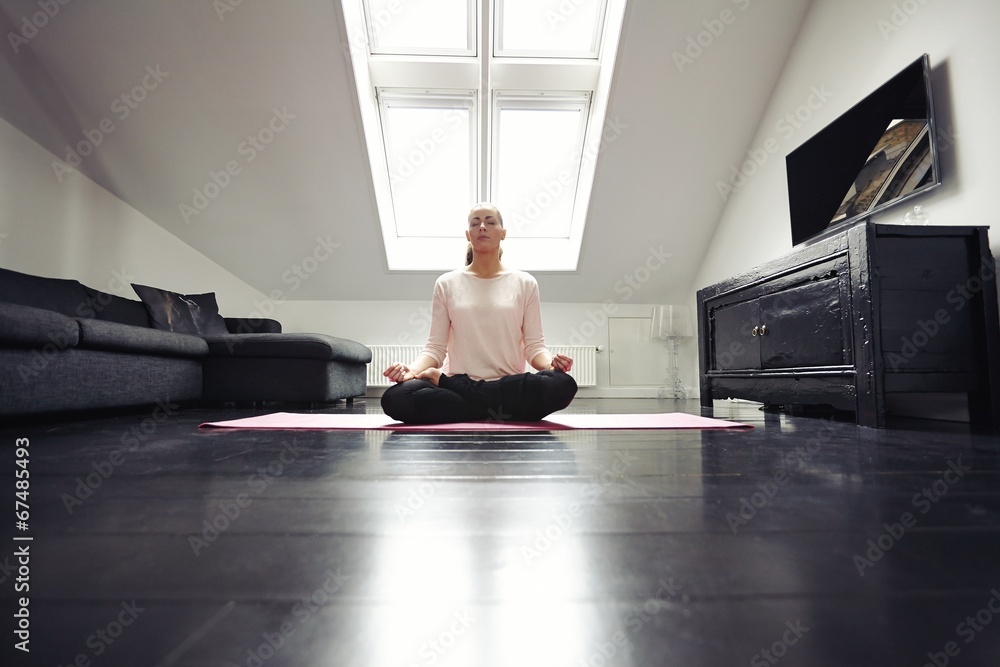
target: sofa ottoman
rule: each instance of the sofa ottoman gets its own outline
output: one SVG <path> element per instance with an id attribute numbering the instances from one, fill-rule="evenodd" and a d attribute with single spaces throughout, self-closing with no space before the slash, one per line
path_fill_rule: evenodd
<path id="1" fill-rule="evenodd" d="M 252 402 L 265 401 L 327 403 L 346 397 L 348 401 L 366 392 L 366 366 L 372 359 L 371 350 L 360 343 L 323 334 L 303 333 L 255 333 L 204 338 L 208 342 L 209 354 L 203 361 L 203 400 L 214 402 Z"/>

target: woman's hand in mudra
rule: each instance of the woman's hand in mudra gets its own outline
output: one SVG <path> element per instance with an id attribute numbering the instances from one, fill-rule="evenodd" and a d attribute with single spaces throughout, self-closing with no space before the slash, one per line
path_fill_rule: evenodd
<path id="1" fill-rule="evenodd" d="M 571 370 L 573 363 L 573 359 L 567 355 L 561 354 L 557 354 L 552 357 L 552 369 L 557 371 L 568 372 Z"/>
<path id="2" fill-rule="evenodd" d="M 429 368 L 415 375 L 416 378 L 426 380 L 437 386 L 439 383 L 439 379 L 443 372 L 438 368 Z"/>
<path id="3" fill-rule="evenodd" d="M 383 372 L 383 375 L 393 382 L 400 383 L 414 378 L 415 376 L 405 364 L 399 363 L 394 363 Z"/>

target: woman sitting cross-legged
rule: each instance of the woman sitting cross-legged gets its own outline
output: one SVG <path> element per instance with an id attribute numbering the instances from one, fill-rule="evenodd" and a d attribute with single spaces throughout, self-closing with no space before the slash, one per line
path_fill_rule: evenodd
<path id="1" fill-rule="evenodd" d="M 382 374 L 396 383 L 384 392 L 381 402 L 385 413 L 398 421 L 415 424 L 448 423 L 472 421 L 537 421 L 568 406 L 577 392 L 576 381 L 568 374 L 574 361 L 564 354 L 551 355 L 544 345 L 537 280 L 526 272 L 506 268 L 501 262 L 502 250 L 499 245 L 506 235 L 500 212 L 491 204 L 479 204 L 470 211 L 466 236 L 469 242 L 465 268 L 448 272 L 438 278 L 434 288 L 430 334 L 422 353 L 410 364 L 394 363 Z M 525 372 L 525 361 L 531 364 L 537 373 Z M 440 370 L 447 354 L 448 372 Z"/>

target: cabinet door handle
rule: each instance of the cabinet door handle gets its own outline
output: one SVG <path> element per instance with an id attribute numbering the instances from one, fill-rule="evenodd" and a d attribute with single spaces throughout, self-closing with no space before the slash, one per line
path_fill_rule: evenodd
<path id="1" fill-rule="evenodd" d="M 756 326 L 752 329 L 752 331 L 751 333 L 752 337 L 756 337 L 758 334 L 759 328 L 760 327 Z"/>
<path id="2" fill-rule="evenodd" d="M 767 334 L 767 329 L 766 324 L 762 324 L 761 326 L 760 324 L 760 335 L 763 336 Z"/>

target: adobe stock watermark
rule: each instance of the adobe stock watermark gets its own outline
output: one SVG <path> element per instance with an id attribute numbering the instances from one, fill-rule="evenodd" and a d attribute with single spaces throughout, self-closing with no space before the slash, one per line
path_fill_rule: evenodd
<path id="1" fill-rule="evenodd" d="M 453 613 L 451 620 L 445 629 L 423 643 L 418 650 L 418 655 L 423 662 L 409 662 L 407 667 L 420 667 L 424 665 L 433 665 L 446 655 L 472 627 L 476 620 L 468 610 Z"/>
<path id="2" fill-rule="evenodd" d="M 900 32 L 903 27 L 918 13 L 922 6 L 927 4 L 928 0 L 905 0 L 904 2 L 892 5 L 892 11 L 887 19 L 879 19 L 876 24 L 884 40 L 887 41 L 896 33 Z"/>
<path id="3" fill-rule="evenodd" d="M 853 555 L 852 561 L 861 577 L 865 577 L 866 571 L 883 558 L 885 554 L 903 539 L 907 530 L 917 525 L 917 517 L 911 512 L 907 511 L 902 513 L 897 521 L 883 523 L 883 532 L 876 537 L 867 541 L 867 550 L 862 554 Z M 911 498 L 911 505 L 922 515 L 926 515 L 972 468 L 968 466 L 963 466 L 960 457 L 956 461 L 947 461 L 948 470 L 943 473 L 942 477 L 922 489 Z"/>
<path id="4" fill-rule="evenodd" d="M 833 430 L 831 423 L 827 422 L 819 428 L 816 436 L 809 439 L 805 445 L 796 447 L 782 457 L 779 465 L 768 478 L 756 484 L 759 490 L 746 497 L 740 497 L 738 511 L 727 513 L 725 517 L 728 525 L 734 535 L 756 517 L 759 511 L 769 504 L 778 493 L 789 481 L 789 472 L 803 467 L 817 455 L 832 438 Z"/>
<path id="5" fill-rule="evenodd" d="M 356 56 L 362 58 L 367 57 L 368 51 L 368 38 L 365 30 L 357 26 L 352 25 L 348 27 L 348 31 L 347 40 L 341 43 L 341 50 L 346 57 L 352 59 Z"/>
<path id="6" fill-rule="evenodd" d="M 254 309 L 237 326 L 235 333 L 239 334 L 252 333 L 268 318 L 274 314 L 277 306 L 287 300 L 287 294 L 295 292 L 318 271 L 321 266 L 328 261 L 342 244 L 333 241 L 330 233 L 326 237 L 318 236 L 312 251 L 293 264 L 281 274 L 281 283 L 288 286 L 288 292 L 280 288 L 275 288 L 262 300 L 254 300 L 253 305 Z M 226 343 L 232 348 L 233 340 Z"/>
<path id="7" fill-rule="evenodd" d="M 552 31 L 558 30 L 562 24 L 570 20 L 577 11 L 580 5 L 586 4 L 590 0 L 560 0 L 554 9 L 550 8 L 545 10 L 544 15 L 549 26 Z"/>
<path id="8" fill-rule="evenodd" d="M 797 644 L 811 628 L 802 625 L 801 619 L 797 619 L 794 623 L 786 620 L 785 629 L 780 638 L 772 643 L 770 647 L 763 649 L 752 657 L 750 661 L 751 667 L 766 667 L 777 664 L 780 660 L 788 654 L 789 649 Z"/>
<path id="9" fill-rule="evenodd" d="M 981 608 L 958 623 L 955 629 L 955 634 L 962 639 L 965 645 L 971 644 L 992 622 L 995 616 L 1000 616 L 1000 592 L 996 587 L 990 590 L 991 596 Z M 956 641 L 947 641 L 941 651 L 932 651 L 927 653 L 928 661 L 922 667 L 945 667 L 950 664 L 952 658 L 958 657 L 962 650 L 962 646 Z"/>
<path id="10" fill-rule="evenodd" d="M 936 125 L 934 129 L 938 139 L 939 154 L 944 155 L 954 148 L 956 143 L 956 139 L 959 135 L 955 131 L 953 125 L 945 128 L 940 125 Z"/>
<path id="11" fill-rule="evenodd" d="M 432 320 L 432 312 L 429 306 L 424 305 L 415 309 L 407 319 L 407 323 L 411 326 L 410 330 L 402 330 L 397 333 L 396 338 L 396 344 L 401 345 L 416 344 L 423 345 L 424 340 L 414 340 L 415 332 L 420 332 L 429 331 Z"/>
<path id="12" fill-rule="evenodd" d="M 88 636 L 84 643 L 87 650 L 81 650 L 66 664 L 82 667 L 90 665 L 92 659 L 101 657 L 125 632 L 127 628 L 131 627 L 146 609 L 139 606 L 134 598 L 131 602 L 124 601 L 120 603 L 120 609 L 115 617 Z"/>
<path id="13" fill-rule="evenodd" d="M 242 664 L 227 662 L 224 667 L 261 667 L 288 643 L 289 639 L 322 609 L 331 603 L 333 597 L 342 591 L 349 577 L 341 572 L 339 566 L 335 571 L 327 569 L 325 573 L 326 578 L 312 593 L 296 602 L 289 616 L 284 619 L 275 630 L 262 632 L 260 644 L 246 649 Z"/>
<path id="14" fill-rule="evenodd" d="M 437 479 L 433 480 L 426 480 L 415 486 L 410 487 L 406 496 L 394 505 L 394 510 L 401 523 L 405 522 L 423 508 L 430 499 L 435 495 L 442 484 L 443 480 Z M 441 472 L 449 472 L 455 468 L 455 463 L 449 463 Z"/>
<path id="15" fill-rule="evenodd" d="M 555 543 L 568 533 L 576 522 L 583 514 L 584 506 L 596 504 L 597 500 L 606 492 L 608 487 L 621 480 L 627 480 L 626 473 L 639 460 L 625 451 L 618 451 L 609 467 L 602 466 L 596 481 L 588 484 L 581 492 L 582 501 L 569 503 L 562 511 L 554 510 L 550 512 L 549 522 L 543 527 L 526 536 L 529 543 L 521 546 L 520 552 L 529 566 L 553 547 Z"/>
<path id="16" fill-rule="evenodd" d="M 229 615 L 236 606 L 236 602 L 231 600 L 220 607 L 207 621 L 201 624 L 181 642 L 175 646 L 172 650 L 156 663 L 156 667 L 169 667 L 175 664 L 207 635 L 215 626 Z M 88 667 L 85 665 L 73 667 Z"/>
<path id="17" fill-rule="evenodd" d="M 673 253 L 665 252 L 661 243 L 658 247 L 648 246 L 646 259 L 629 274 L 624 275 L 621 280 L 617 281 L 613 289 L 615 293 L 621 295 L 623 301 L 630 301 L 652 277 L 653 275 L 667 265 L 667 260 L 673 257 Z"/>
<path id="18" fill-rule="evenodd" d="M 227 15 L 235 11 L 240 6 L 243 4 L 244 0 L 213 0 L 212 6 L 216 13 L 220 22 L 224 21 Z"/>
<path id="19" fill-rule="evenodd" d="M 113 450 L 105 457 L 99 461 L 90 463 L 93 471 L 84 476 L 80 476 L 75 479 L 76 484 L 72 493 L 63 493 L 60 497 L 68 514 L 72 515 L 76 509 L 92 498 L 103 485 L 125 461 L 128 453 L 134 452 L 157 431 L 160 426 L 178 413 L 181 406 L 163 401 L 158 401 L 151 413 L 129 428 L 119 439 L 122 448 Z"/>
<path id="20" fill-rule="evenodd" d="M 193 195 L 190 204 L 183 202 L 178 205 L 180 215 L 186 224 L 190 224 L 192 220 L 206 210 L 212 201 L 218 198 L 224 190 L 230 186 L 235 178 L 241 174 L 245 166 L 252 162 L 269 147 L 278 135 L 285 131 L 291 122 L 296 116 L 288 112 L 287 107 L 281 109 L 273 108 L 271 118 L 257 132 L 249 135 L 235 147 L 235 151 L 243 160 L 230 159 L 220 171 L 210 170 L 206 182 L 200 187 L 193 188 Z"/>
<path id="21" fill-rule="evenodd" d="M 726 202 L 732 194 L 738 190 L 768 162 L 772 156 L 782 151 L 782 143 L 772 135 L 764 140 L 761 144 L 750 149 L 745 160 L 739 165 L 731 165 L 728 181 L 716 181 L 716 187 L 722 201 Z M 775 125 L 775 131 L 786 141 L 792 138 L 834 94 L 824 85 L 810 87 L 810 93 L 802 104 L 778 120 Z"/>
<path id="22" fill-rule="evenodd" d="M 629 635 L 638 635 L 647 623 L 671 604 L 673 597 L 687 601 L 682 595 L 682 586 L 674 581 L 673 577 L 658 580 L 658 588 L 654 595 L 646 599 L 642 604 L 633 606 L 623 618 L 623 629 L 618 629 L 607 638 L 596 643 L 594 651 L 579 661 L 578 667 L 605 667 L 614 663 L 619 654 L 630 645 Z"/>
<path id="23" fill-rule="evenodd" d="M 505 215 L 505 226 L 511 229 L 518 234 L 538 223 L 543 217 L 544 212 L 552 207 L 562 197 L 575 195 L 577 179 L 583 165 L 593 164 L 605 147 L 616 142 L 630 126 L 616 116 L 612 119 L 606 119 L 599 134 L 588 140 L 579 151 L 574 152 L 564 164 L 553 169 L 550 178 L 544 179 L 539 183 L 533 194 L 527 195 L 518 208 Z"/>
<path id="24" fill-rule="evenodd" d="M 7 581 L 12 579 L 18 572 L 18 568 L 15 564 L 11 562 L 9 555 L 5 555 L 3 560 L 0 564 L 0 584 L 5 584 Z"/>
<path id="25" fill-rule="evenodd" d="M 657 247 L 649 246 L 645 260 L 630 273 L 625 275 L 614 284 L 614 293 L 622 295 L 621 301 L 628 302 L 649 282 L 653 275 L 667 265 L 667 260 L 673 257 L 673 253 L 666 252 L 661 244 Z M 586 345 L 586 339 L 596 334 L 599 328 L 604 327 L 607 323 L 609 318 L 618 312 L 619 301 L 609 299 L 603 302 L 598 310 L 588 308 L 584 322 L 570 328 L 569 345 Z"/>
<path id="26" fill-rule="evenodd" d="M 376 38 L 390 25 L 403 9 L 402 0 L 390 0 L 385 7 L 370 12 L 369 21 L 371 31 Z M 341 49 L 346 56 L 351 57 L 355 54 L 363 58 L 368 56 L 369 40 L 367 32 L 361 27 L 353 26 L 346 42 L 341 43 Z"/>
<path id="27" fill-rule="evenodd" d="M 443 119 L 447 125 L 447 129 L 440 127 L 435 127 L 422 138 L 413 140 L 411 149 L 404 155 L 398 158 L 394 167 L 390 169 L 389 178 L 391 187 L 398 187 L 415 174 L 440 148 L 448 143 L 463 126 L 464 120 L 459 112 L 454 109 L 447 109 L 443 115 Z"/>
<path id="28" fill-rule="evenodd" d="M 64 322 L 60 329 L 49 331 L 46 336 L 49 342 L 45 343 L 39 348 L 32 348 L 28 354 L 30 358 L 18 364 L 17 368 L 18 376 L 22 383 L 26 383 L 38 377 L 60 353 L 74 345 L 79 333 L 78 324 L 74 321 Z"/>
<path id="29" fill-rule="evenodd" d="M 116 97 L 109 105 L 110 115 L 104 117 L 93 128 L 82 130 L 83 138 L 74 145 L 66 145 L 64 159 L 52 161 L 51 165 L 58 182 L 62 183 L 65 175 L 73 172 L 82 164 L 84 159 L 92 154 L 117 128 L 116 121 L 123 122 L 170 76 L 170 72 L 161 71 L 159 64 L 145 67 L 145 76 L 132 88 Z"/>
<path id="30" fill-rule="evenodd" d="M 616 116 L 611 120 L 606 119 L 599 135 L 595 136 L 588 141 L 579 152 L 575 153 L 570 160 L 570 164 L 593 164 L 597 159 L 603 147 L 615 143 L 630 126 L 622 121 L 620 117 Z"/>
<path id="31" fill-rule="evenodd" d="M 976 298 L 982 293 L 986 285 L 994 281 L 996 276 L 995 264 L 990 257 L 983 257 L 977 271 L 963 282 L 957 283 L 945 296 L 945 302 L 950 308 L 939 308 L 929 317 L 917 321 L 912 333 L 900 337 L 900 350 L 887 352 L 884 358 L 894 371 L 907 364 L 929 345 L 932 340 L 946 330 L 953 320 L 953 315 L 960 313 Z"/>
<path id="32" fill-rule="evenodd" d="M 78 334 L 78 326 L 76 322 L 67 322 L 63 330 L 46 334 L 49 342 L 29 352 L 30 360 L 20 363 L 17 368 L 19 379 L 24 382 L 37 378 L 61 352 L 72 346 Z M 124 269 L 113 271 L 105 293 L 101 293 L 78 304 L 75 310 L 75 315 L 81 318 L 94 318 L 111 303 L 113 294 L 123 292 L 137 279 Z"/>
<path id="33" fill-rule="evenodd" d="M 26 45 L 58 15 L 62 8 L 73 0 L 38 0 L 35 5 L 40 9 L 30 15 L 26 15 L 21 18 L 19 32 L 8 32 L 7 36 L 14 53 L 18 54 L 22 46 Z"/>
<path id="34" fill-rule="evenodd" d="M 544 180 L 534 194 L 527 195 L 519 208 L 514 210 L 508 217 L 505 226 L 513 230 L 515 234 L 520 234 L 543 219 L 544 212 L 549 209 L 566 194 L 572 195 L 575 178 L 574 172 L 569 169 L 564 169 L 550 179 Z"/>
<path id="35" fill-rule="evenodd" d="M 405 0 L 391 0 L 382 7 L 370 12 L 368 18 L 369 28 L 376 38 L 395 20 L 403 10 Z M 341 46 L 346 55 L 351 51 L 356 51 L 361 54 L 367 55 L 368 49 L 368 36 L 363 29 L 358 28 L 348 36 L 348 42 Z"/>
<path id="36" fill-rule="evenodd" d="M 215 515 L 210 519 L 203 519 L 200 533 L 188 535 L 188 543 L 196 558 L 211 545 L 237 521 L 252 504 L 254 499 L 262 494 L 283 475 L 287 467 L 296 461 L 301 451 L 294 440 L 282 442 L 283 448 L 280 454 L 248 477 L 246 483 L 253 493 L 243 492 L 231 500 L 224 500 L 218 503 Z"/>
<path id="37" fill-rule="evenodd" d="M 721 11 L 717 17 L 701 21 L 704 29 L 687 37 L 686 46 L 682 51 L 674 51 L 672 55 L 673 60 L 679 72 L 683 73 L 684 68 L 692 64 L 708 50 L 709 50 L 731 25 L 735 23 L 739 15 L 731 9 L 727 8 Z M 750 7 L 752 0 L 732 0 L 733 4 L 737 6 L 741 12 Z"/>

